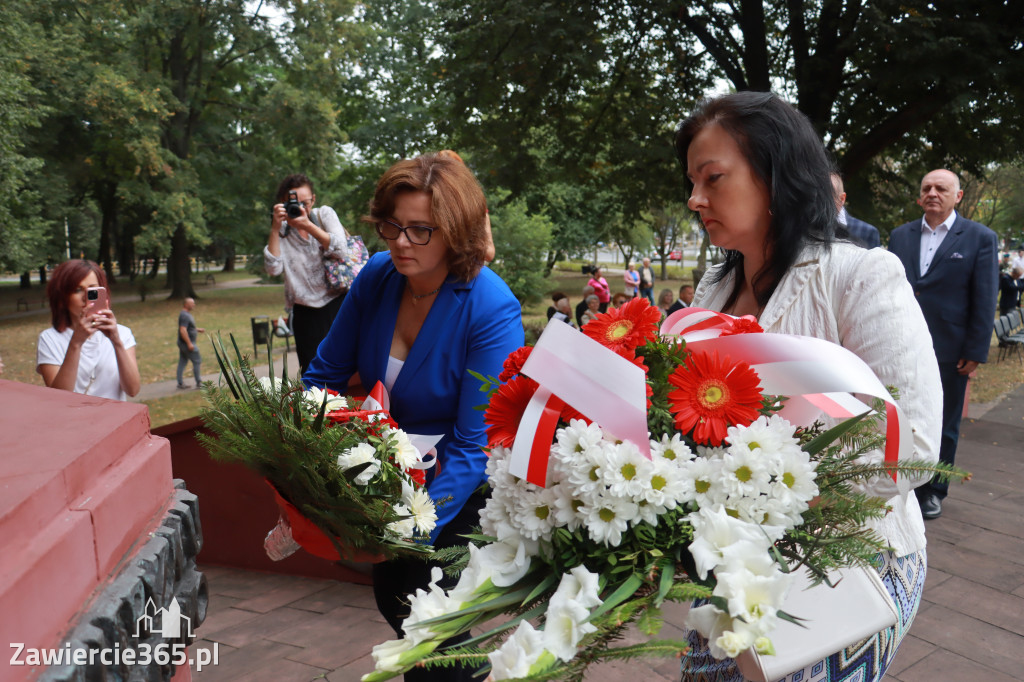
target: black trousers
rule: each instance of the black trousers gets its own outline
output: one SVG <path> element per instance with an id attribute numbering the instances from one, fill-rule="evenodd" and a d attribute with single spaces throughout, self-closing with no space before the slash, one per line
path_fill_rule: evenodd
<path id="1" fill-rule="evenodd" d="M 942 429 L 940 445 L 940 462 L 954 464 L 960 429 L 968 378 L 957 371 L 955 362 L 939 362 L 939 370 L 943 393 L 943 406 Z M 923 495 L 930 494 L 937 495 L 941 501 L 948 495 L 949 482 L 934 479 L 914 490 L 920 499 Z"/>
<path id="2" fill-rule="evenodd" d="M 444 565 L 419 559 L 406 559 L 402 558 L 373 565 L 373 587 L 377 607 L 399 638 L 403 636 L 401 625 L 410 612 L 408 596 L 418 589 L 427 589 L 432 567 Z M 486 503 L 486 497 L 479 492 L 475 492 L 456 516 L 440 533 L 433 547 L 441 548 L 468 544 L 467 540 L 459 536 L 472 532 L 473 528 L 479 525 L 479 512 Z M 472 674 L 478 666 L 465 666 L 428 668 L 415 668 L 405 673 L 405 682 L 469 682 L 475 679 Z M 437 585 L 447 590 L 455 586 L 458 578 L 444 575 Z M 446 641 L 444 646 L 457 644 L 470 638 L 469 633 Z"/>
<path id="3" fill-rule="evenodd" d="M 297 304 L 293 306 L 290 321 L 300 368 L 300 372 L 304 372 L 316 354 L 319 345 L 326 336 L 340 308 L 345 294 L 341 294 L 320 308 L 309 307 Z"/>

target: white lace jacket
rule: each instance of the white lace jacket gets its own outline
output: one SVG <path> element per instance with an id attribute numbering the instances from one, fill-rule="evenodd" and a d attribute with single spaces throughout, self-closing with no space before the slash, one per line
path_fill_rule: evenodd
<path id="1" fill-rule="evenodd" d="M 844 242 L 834 244 L 828 252 L 818 247 L 807 247 L 783 278 L 758 320 L 766 332 L 811 336 L 837 343 L 863 359 L 874 371 L 883 384 L 897 387 L 900 396 L 898 403 L 914 429 L 914 458 L 938 462 L 942 408 L 942 390 L 930 335 L 899 258 L 882 249 L 864 249 Z M 926 545 L 924 524 L 915 495 L 899 496 L 892 478 L 880 478 L 863 487 L 865 491 L 888 499 L 893 511 L 884 518 L 870 524 L 901 556 L 923 549 Z M 709 281 L 720 266 L 715 266 L 705 275 L 695 293 L 694 306 L 720 311 L 732 291 L 735 271 L 714 285 Z M 884 453 L 875 450 L 864 457 L 880 462 Z M 919 486 L 927 477 L 912 483 Z"/>

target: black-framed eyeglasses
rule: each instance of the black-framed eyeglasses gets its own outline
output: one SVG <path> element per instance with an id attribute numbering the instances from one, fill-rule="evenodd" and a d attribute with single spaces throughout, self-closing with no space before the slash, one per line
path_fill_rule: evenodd
<path id="1" fill-rule="evenodd" d="M 384 239 L 389 241 L 398 239 L 400 234 L 404 233 L 409 242 L 416 245 L 425 245 L 429 243 L 433 232 L 437 228 L 419 225 L 412 225 L 403 227 L 389 220 L 382 220 L 376 224 L 376 229 L 379 236 Z"/>

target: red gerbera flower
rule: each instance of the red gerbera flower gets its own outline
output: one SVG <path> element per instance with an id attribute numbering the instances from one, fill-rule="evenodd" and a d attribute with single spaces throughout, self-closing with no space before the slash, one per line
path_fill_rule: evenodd
<path id="1" fill-rule="evenodd" d="M 681 432 L 690 433 L 697 443 L 719 446 L 727 434 L 727 427 L 731 425 L 747 426 L 758 417 L 762 398 L 757 374 L 746 362 L 731 362 L 729 357 L 719 360 L 717 353 L 713 351 L 708 353 L 692 354 L 685 365 L 679 365 L 669 377 L 669 382 L 679 390 L 669 392 L 670 409 L 675 414 L 677 427 Z"/>
<path id="2" fill-rule="evenodd" d="M 747 315 L 733 320 L 730 326 L 726 328 L 722 331 L 721 336 L 726 336 L 739 334 L 756 333 L 763 333 L 764 331 L 754 316 Z"/>
<path id="3" fill-rule="evenodd" d="M 504 384 L 492 395 L 484 416 L 484 422 L 488 425 L 487 430 L 488 442 L 491 447 L 501 446 L 512 447 L 520 421 L 528 403 L 538 387 L 537 381 L 524 376 L 516 376 Z"/>
<path id="4" fill-rule="evenodd" d="M 598 314 L 595 319 L 587 323 L 582 330 L 585 334 L 617 353 L 621 348 L 631 350 L 650 341 L 656 340 L 661 317 L 659 309 L 650 305 L 646 298 L 634 298 L 617 309 L 611 309 L 607 312 Z"/>
<path id="5" fill-rule="evenodd" d="M 507 382 L 514 376 L 519 374 L 523 365 L 533 349 L 531 346 L 524 346 L 512 352 L 506 359 L 503 364 L 503 370 L 498 378 L 502 383 Z"/>

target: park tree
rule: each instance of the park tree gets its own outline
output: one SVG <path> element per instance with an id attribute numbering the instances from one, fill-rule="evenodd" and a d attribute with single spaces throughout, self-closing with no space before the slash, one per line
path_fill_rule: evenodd
<path id="1" fill-rule="evenodd" d="M 631 187 L 638 199 L 636 207 L 678 199 L 683 190 L 669 148 L 673 128 L 704 92 L 775 89 L 808 116 L 838 160 L 852 195 L 851 209 L 870 218 L 876 187 L 908 182 L 901 172 L 905 167 L 950 165 L 980 172 L 987 163 L 1003 159 L 1024 142 L 1024 81 L 1019 4 L 1008 0 L 969 0 L 953 3 L 884 0 L 873 3 L 845 0 L 701 2 L 666 4 L 661 2 L 606 0 L 583 4 L 554 0 L 524 0 L 514 5 L 497 0 L 440 0 L 437 70 L 453 104 L 445 129 L 468 146 L 491 151 L 487 165 L 516 196 L 529 185 L 559 178 L 572 180 L 601 160 L 610 165 L 607 180 Z M 559 153 L 544 155 L 542 164 L 532 152 L 531 133 L 550 129 Z M 902 192 L 912 189 L 918 179 L 912 176 Z"/>

